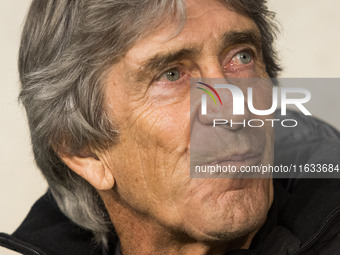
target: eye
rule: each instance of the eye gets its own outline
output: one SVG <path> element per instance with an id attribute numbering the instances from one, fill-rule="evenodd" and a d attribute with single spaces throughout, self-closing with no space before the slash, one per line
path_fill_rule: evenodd
<path id="1" fill-rule="evenodd" d="M 243 64 L 248 64 L 252 61 L 253 57 L 253 54 L 250 52 L 246 51 L 242 51 L 238 53 L 237 53 L 235 57 Z"/>
<path id="2" fill-rule="evenodd" d="M 174 69 L 171 69 L 167 71 L 161 76 L 160 80 L 175 81 L 179 80 L 181 76 L 181 75 L 180 71 L 176 68 L 172 68 Z"/>

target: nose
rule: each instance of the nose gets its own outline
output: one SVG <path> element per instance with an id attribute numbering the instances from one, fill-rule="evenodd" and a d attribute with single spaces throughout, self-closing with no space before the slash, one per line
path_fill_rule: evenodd
<path id="1" fill-rule="evenodd" d="M 250 119 L 250 113 L 246 104 L 247 100 L 245 96 L 244 97 L 246 88 L 238 87 L 234 85 L 230 86 L 229 82 L 222 69 L 220 63 L 216 64 L 209 63 L 211 64 L 207 67 L 201 70 L 202 79 L 193 86 L 193 90 L 199 88 L 201 96 L 198 100 L 202 101 L 198 106 L 202 109 L 197 112 L 198 116 L 197 120 L 202 124 L 212 126 L 214 125 L 214 120 L 220 119 L 224 124 L 219 126 L 231 131 L 236 131 L 246 126 L 246 122 Z"/>

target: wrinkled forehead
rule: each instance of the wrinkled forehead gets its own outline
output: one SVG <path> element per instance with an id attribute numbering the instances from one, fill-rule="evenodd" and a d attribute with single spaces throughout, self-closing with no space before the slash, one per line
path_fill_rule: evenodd
<path id="1" fill-rule="evenodd" d="M 185 1 L 186 7 L 186 19 L 180 22 L 178 20 L 168 19 L 166 22 L 134 44 L 134 46 L 126 53 L 127 58 L 139 59 L 141 63 L 148 56 L 154 55 L 159 51 L 177 51 L 183 48 L 194 48 L 199 51 L 208 44 L 209 41 L 216 40 L 216 44 L 221 43 L 226 34 L 231 31 L 235 32 L 252 31 L 261 37 L 256 25 L 253 20 L 230 9 L 220 1 L 216 0 L 189 0 Z"/>

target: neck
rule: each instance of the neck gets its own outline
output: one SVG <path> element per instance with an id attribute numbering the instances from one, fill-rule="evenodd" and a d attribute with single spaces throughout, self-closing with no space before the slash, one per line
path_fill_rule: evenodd
<path id="1" fill-rule="evenodd" d="M 182 232 L 169 230 L 159 224 L 146 216 L 141 215 L 135 212 L 122 202 L 112 198 L 112 194 L 108 195 L 101 194 L 120 241 L 122 253 L 126 255 L 138 254 L 142 255 L 147 254 L 192 255 L 199 255 L 212 254 L 216 255 L 223 254 L 228 251 L 236 249 L 248 249 L 253 238 L 256 232 L 241 238 L 235 240 L 210 242 L 200 241 L 194 239 Z"/>

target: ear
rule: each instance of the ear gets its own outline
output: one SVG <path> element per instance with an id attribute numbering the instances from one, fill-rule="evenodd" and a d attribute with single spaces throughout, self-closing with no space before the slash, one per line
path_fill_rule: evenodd
<path id="1" fill-rule="evenodd" d="M 87 156 L 83 157 L 81 156 L 77 156 L 59 155 L 63 162 L 72 170 L 90 183 L 95 189 L 103 191 L 112 189 L 114 185 L 115 180 L 114 179 L 113 174 L 106 164 L 96 156 Z"/>

